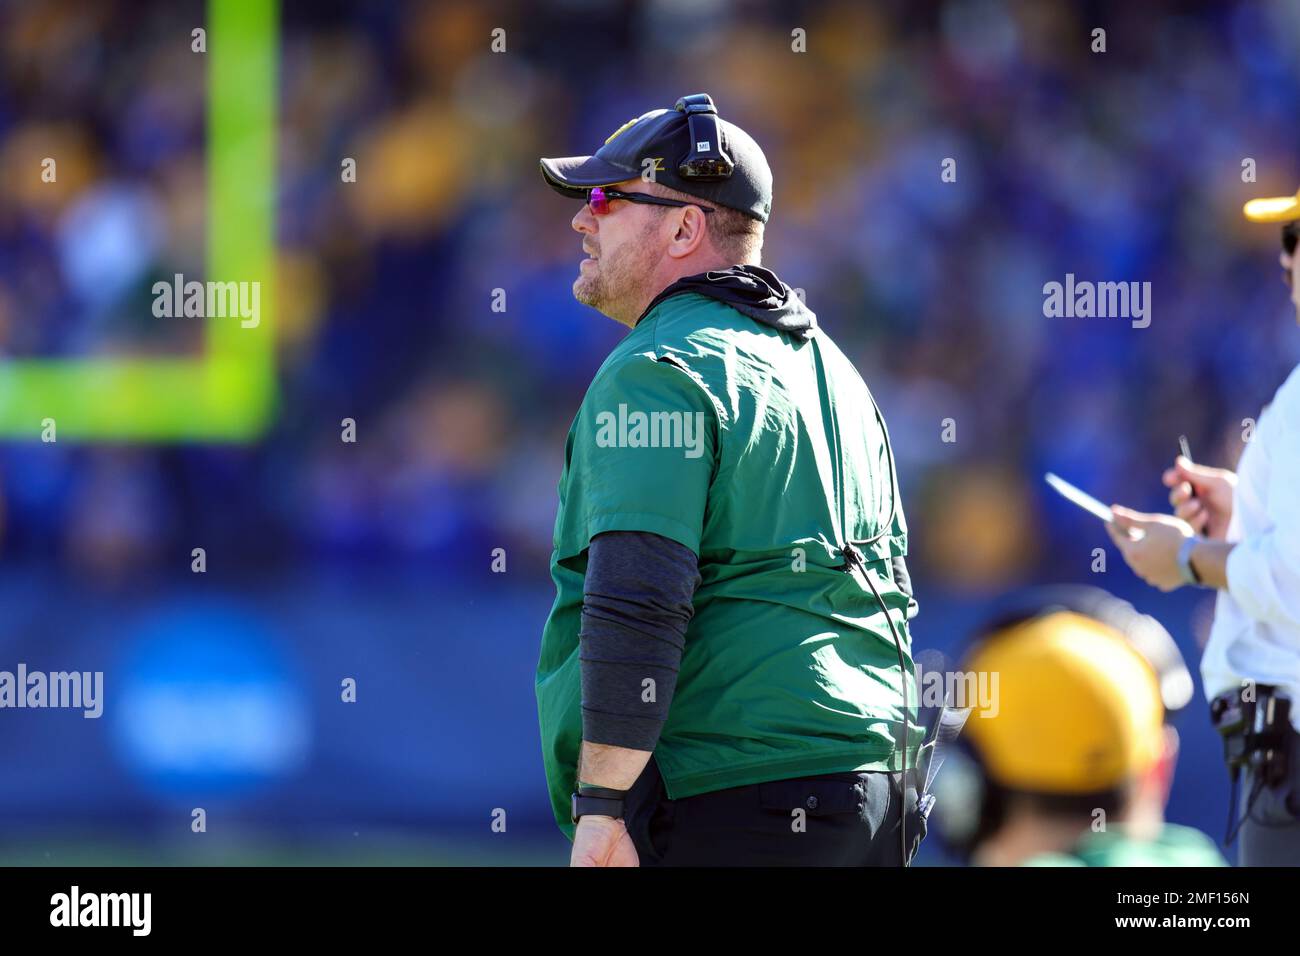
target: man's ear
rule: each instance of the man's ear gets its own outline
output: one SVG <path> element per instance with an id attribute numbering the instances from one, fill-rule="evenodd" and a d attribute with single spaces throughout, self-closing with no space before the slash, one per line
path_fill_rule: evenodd
<path id="1" fill-rule="evenodd" d="M 675 215 L 671 217 L 677 226 L 667 248 L 668 256 L 675 258 L 684 258 L 692 254 L 698 249 L 707 248 L 707 216 L 698 206 L 688 206 L 682 208 L 680 215 Z"/>

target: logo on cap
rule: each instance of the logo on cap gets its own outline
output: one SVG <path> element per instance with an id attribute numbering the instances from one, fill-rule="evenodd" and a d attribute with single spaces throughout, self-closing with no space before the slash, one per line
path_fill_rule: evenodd
<path id="1" fill-rule="evenodd" d="M 625 123 L 613 132 L 603 143 L 607 144 L 627 129 L 638 121 L 641 117 L 638 116 L 633 118 Z"/>

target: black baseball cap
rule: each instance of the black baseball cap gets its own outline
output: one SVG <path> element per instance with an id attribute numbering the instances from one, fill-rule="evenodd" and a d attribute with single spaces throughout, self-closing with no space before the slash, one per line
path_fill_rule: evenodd
<path id="1" fill-rule="evenodd" d="M 734 209 L 765 223 L 771 212 L 772 173 L 760 146 L 741 128 L 719 117 L 710 95 L 701 93 L 682 97 L 672 109 L 656 109 L 643 114 L 615 130 L 595 155 L 540 159 L 542 175 L 551 187 L 566 197 L 585 200 L 588 189 L 638 178 L 652 168 L 654 181 L 678 191 L 721 206 Z"/>

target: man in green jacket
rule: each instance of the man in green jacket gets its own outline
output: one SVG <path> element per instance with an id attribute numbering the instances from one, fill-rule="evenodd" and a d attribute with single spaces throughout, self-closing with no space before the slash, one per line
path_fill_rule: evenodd
<path id="1" fill-rule="evenodd" d="M 764 226 L 771 210 L 772 175 L 760 148 L 742 129 L 721 119 L 708 95 L 697 94 L 623 124 L 594 155 L 541 160 L 542 174 L 556 191 L 583 204 L 571 222 L 587 254 L 574 285 L 574 297 L 631 329 L 597 372 L 568 435 L 551 565 L 557 596 L 543 635 L 536 685 L 544 760 L 555 817 L 573 841 L 573 865 L 905 864 L 922 834 L 914 790 L 903 782 L 919 745 L 908 621 L 916 609 L 903 562 L 907 533 L 884 422 L 861 377 L 789 286 L 759 264 Z"/>

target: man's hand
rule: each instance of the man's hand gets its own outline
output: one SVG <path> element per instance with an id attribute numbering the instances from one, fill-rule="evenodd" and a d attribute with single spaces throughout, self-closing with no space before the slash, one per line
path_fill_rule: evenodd
<path id="1" fill-rule="evenodd" d="M 1171 591 L 1184 584 L 1177 560 L 1178 552 L 1185 538 L 1195 533 L 1187 522 L 1172 516 L 1137 512 L 1112 504 L 1115 521 L 1107 526 L 1107 530 L 1129 567 L 1145 582 L 1164 591 Z M 1135 533 L 1140 533 L 1139 537 L 1131 537 Z"/>
<path id="2" fill-rule="evenodd" d="M 579 819 L 573 843 L 570 867 L 639 867 L 639 859 L 630 836 L 623 821 L 606 816 L 586 815 Z"/>
<path id="3" fill-rule="evenodd" d="M 1237 478 L 1234 472 L 1224 469 L 1212 468 L 1192 463 L 1185 457 L 1179 456 L 1172 467 L 1162 474 L 1163 483 L 1171 489 L 1169 500 L 1174 509 L 1175 516 L 1185 521 L 1199 534 L 1213 540 L 1225 540 L 1232 513 L 1233 496 Z"/>

